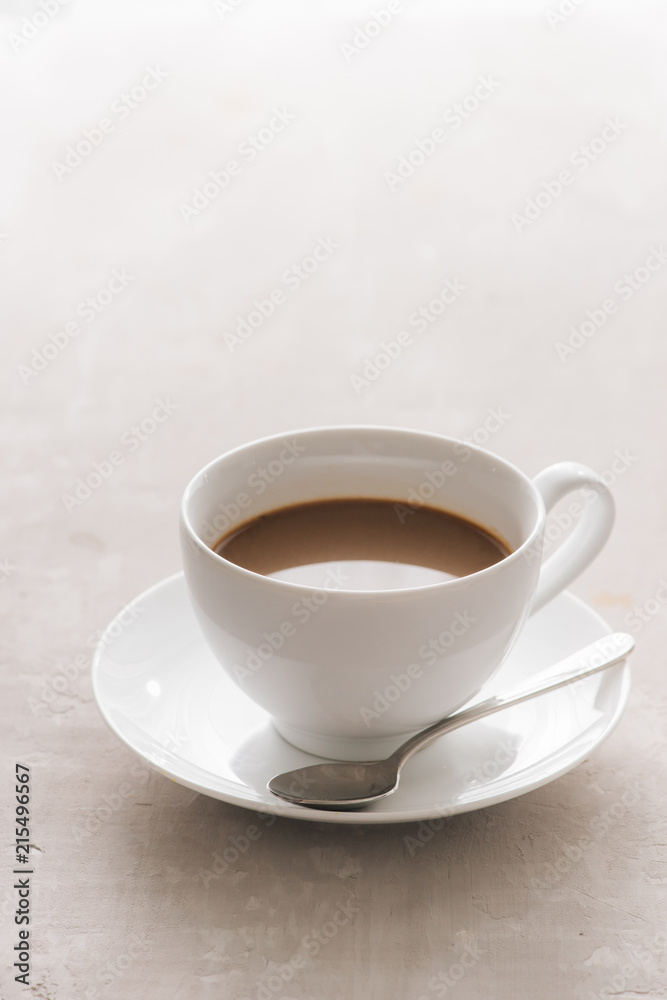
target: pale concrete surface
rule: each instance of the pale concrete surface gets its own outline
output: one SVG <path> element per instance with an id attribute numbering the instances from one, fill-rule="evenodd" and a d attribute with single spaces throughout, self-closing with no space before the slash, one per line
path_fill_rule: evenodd
<path id="1" fill-rule="evenodd" d="M 665 538 L 665 265 L 656 255 L 628 293 L 626 278 L 667 241 L 665 15 L 660 3 L 582 3 L 556 23 L 554 3 L 401 4 L 386 27 L 360 51 L 343 50 L 376 7 L 346 3 L 71 3 L 34 31 L 21 20 L 41 9 L 16 2 L 3 5 L 3 204 L 0 221 L 4 297 L 2 610 L 3 880 L 2 997 L 203 999 L 376 997 L 384 1000 L 667 996 L 665 949 Z M 150 774 L 106 729 L 92 699 L 88 670 L 94 637 L 127 600 L 179 567 L 176 511 L 182 488 L 198 467 L 232 445 L 292 427 L 345 422 L 395 424 L 482 439 L 490 409 L 502 415 L 486 444 L 532 474 L 553 461 L 573 458 L 609 472 L 619 511 L 613 539 L 573 590 L 638 640 L 631 703 L 617 731 L 587 762 L 554 783 L 514 801 L 451 820 L 411 854 L 418 827 L 348 828 L 263 820 Z M 31 766 L 34 857 L 31 990 L 13 981 L 13 765 L 18 759 Z M 223 336 L 277 287 L 285 299 L 251 337 L 231 351 Z M 458 300 L 422 332 L 405 324 L 448 280 L 466 285 Z M 413 340 L 387 370 L 366 386 L 350 381 L 403 328 Z M 197 215 L 179 210 L 210 177 L 236 157 L 240 171 Z M 446 138 L 403 183 L 384 176 L 437 127 Z M 323 238 L 341 244 L 297 290 L 284 275 Z M 115 450 L 122 456 L 112 475 L 82 503 L 62 499 Z M 262 833 L 232 869 L 211 877 L 216 857 L 255 821 Z M 295 116 L 252 161 L 238 146 L 273 120 L 274 108 Z M 105 117 L 113 127 L 69 173 L 54 165 Z M 557 348 L 610 298 L 617 309 L 572 352 Z M 130 277 L 93 321 L 82 302 L 124 270 Z M 143 443 L 130 429 L 152 413 L 158 399 L 178 405 Z M 487 81 L 466 121 L 446 112 L 473 93 Z M 570 171 L 560 198 L 543 194 L 563 169 Z M 60 333 L 57 357 L 39 361 L 50 335 Z M 122 101 L 152 67 L 151 90 Z M 515 217 L 542 191 L 530 225 Z M 604 133 L 588 158 L 576 151 Z"/>

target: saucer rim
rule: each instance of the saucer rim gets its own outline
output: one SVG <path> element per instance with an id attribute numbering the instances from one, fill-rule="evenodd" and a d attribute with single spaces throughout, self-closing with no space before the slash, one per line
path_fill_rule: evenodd
<path id="1" fill-rule="evenodd" d="M 517 788 L 515 783 L 509 788 L 450 806 L 434 802 L 399 811 L 369 810 L 364 812 L 311 809 L 277 799 L 272 801 L 249 797 L 257 793 L 247 785 L 247 795 L 202 784 L 179 772 L 179 765 L 188 772 L 199 771 L 204 775 L 213 774 L 193 763 L 185 760 L 159 746 L 162 762 L 158 763 L 136 746 L 111 718 L 100 689 L 100 676 L 107 645 L 105 638 L 128 607 L 143 601 L 158 591 L 181 584 L 187 596 L 184 574 L 181 570 L 162 579 L 133 598 L 120 613 L 111 620 L 95 648 L 91 665 L 91 680 L 94 698 L 103 720 L 116 737 L 152 770 L 200 794 L 258 813 L 309 822 L 355 825 L 377 825 L 409 823 L 446 818 L 509 801 L 552 782 L 575 768 L 605 741 L 620 722 L 628 702 L 631 686 L 631 669 L 627 659 L 599 676 L 599 683 L 613 672 L 622 674 L 618 699 L 608 715 L 603 730 L 578 753 L 552 772 L 539 775 Z M 604 634 L 613 631 L 601 615 L 582 599 L 565 589 L 553 601 L 573 604 L 599 625 Z M 482 793 L 493 785 L 494 781 L 479 787 Z M 538 762 L 547 764 L 554 751 Z M 310 755 L 313 763 L 321 762 L 322 758 Z M 163 766 L 169 757 L 172 763 L 170 769 Z M 503 775 L 494 782 L 502 787 Z M 381 802 L 391 802 L 391 795 Z"/>

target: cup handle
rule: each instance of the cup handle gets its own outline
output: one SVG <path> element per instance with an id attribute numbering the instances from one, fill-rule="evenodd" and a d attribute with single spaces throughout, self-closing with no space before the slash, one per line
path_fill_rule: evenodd
<path id="1" fill-rule="evenodd" d="M 587 466 L 574 462 L 562 462 L 548 467 L 535 477 L 533 483 L 543 499 L 547 512 L 568 493 L 578 490 L 584 490 L 584 501 L 570 505 L 567 515 L 568 522 L 578 519 L 572 531 L 555 553 L 543 563 L 530 615 L 540 609 L 571 583 L 592 561 L 607 541 L 614 522 L 615 507 L 612 495 L 600 476 Z M 560 527 L 561 533 L 568 530 L 568 523 Z M 540 540 L 541 550 L 545 550 Z"/>

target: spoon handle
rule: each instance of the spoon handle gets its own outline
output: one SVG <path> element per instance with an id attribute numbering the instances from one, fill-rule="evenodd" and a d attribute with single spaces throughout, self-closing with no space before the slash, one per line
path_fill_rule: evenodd
<path id="1" fill-rule="evenodd" d="M 446 733 L 511 706 L 517 705 L 545 693 L 550 692 L 613 666 L 626 658 L 635 646 L 632 636 L 624 633 L 613 633 L 600 639 L 533 678 L 506 695 L 495 696 L 436 723 L 406 741 L 388 758 L 395 762 L 398 770 L 417 751 Z M 541 682 L 538 677 L 548 674 Z M 554 676 L 556 670 L 561 671 Z"/>

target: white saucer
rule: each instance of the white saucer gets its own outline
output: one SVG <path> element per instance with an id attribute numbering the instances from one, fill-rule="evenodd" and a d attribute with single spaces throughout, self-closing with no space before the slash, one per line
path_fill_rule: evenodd
<path id="1" fill-rule="evenodd" d="M 267 781 L 277 773 L 320 761 L 285 742 L 275 731 L 266 712 L 254 705 L 231 681 L 208 650 L 192 612 L 182 574 L 176 574 L 148 590 L 132 603 L 138 613 L 127 625 L 126 613 L 110 624 L 95 653 L 92 669 L 93 690 L 101 713 L 115 734 L 150 766 L 183 785 L 226 802 L 267 813 L 320 822 L 359 824 L 382 824 L 438 818 L 501 802 L 546 784 L 573 768 L 609 735 L 623 714 L 631 685 L 628 663 L 450 733 L 406 763 L 397 792 L 360 812 L 313 810 L 283 802 L 267 790 Z M 489 686 L 500 693 L 611 631 L 602 618 L 580 600 L 565 592 L 529 620 L 515 648 Z M 475 700 L 489 697 L 490 689 Z"/>

